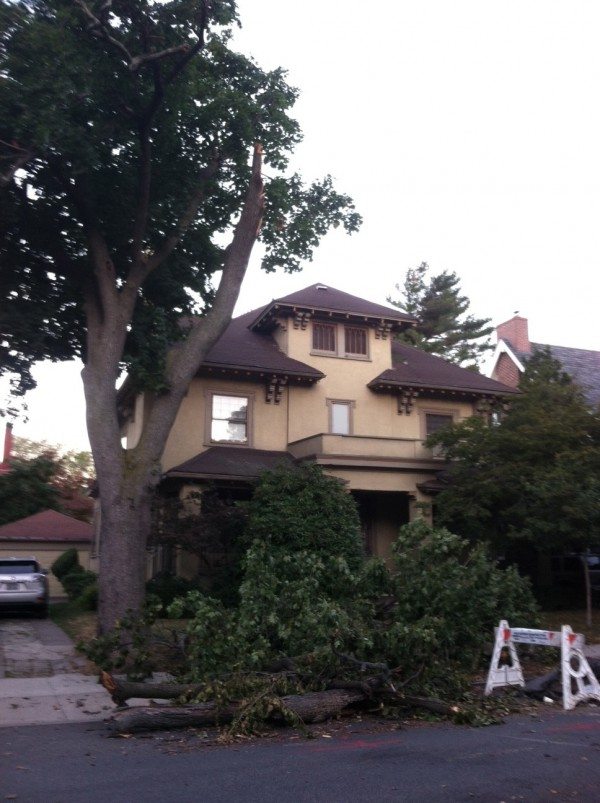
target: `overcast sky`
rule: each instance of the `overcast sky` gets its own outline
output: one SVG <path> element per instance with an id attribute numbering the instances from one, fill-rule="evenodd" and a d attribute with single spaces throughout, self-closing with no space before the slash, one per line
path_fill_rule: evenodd
<path id="1" fill-rule="evenodd" d="M 237 41 L 265 67 L 286 66 L 290 83 L 302 91 L 295 112 L 305 134 L 292 163 L 308 180 L 332 173 L 338 190 L 351 194 L 365 221 L 360 232 L 350 237 L 338 232 L 329 235 L 300 275 L 264 275 L 255 256 L 236 311 L 242 312 L 317 281 L 384 304 L 409 267 L 428 261 L 433 272 L 456 271 L 476 315 L 491 318 L 496 325 L 518 312 L 528 318 L 531 340 L 600 350 L 598 315 L 600 292 L 600 46 L 600 4 L 595 0 L 399 0 L 369 4 L 352 0 L 303 0 L 302 4 L 274 0 L 238 0 L 243 26 Z M 86 443 L 82 396 L 73 366 L 39 371 L 39 388 L 29 397 L 30 425 L 15 424 L 16 433 L 82 448 Z"/>

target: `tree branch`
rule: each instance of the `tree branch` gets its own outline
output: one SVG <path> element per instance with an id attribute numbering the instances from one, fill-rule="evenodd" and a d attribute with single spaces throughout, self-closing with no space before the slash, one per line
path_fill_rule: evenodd
<path id="1" fill-rule="evenodd" d="M 143 53 L 137 56 L 133 56 L 124 44 L 112 35 L 109 27 L 97 16 L 93 12 L 84 0 L 74 0 L 75 4 L 82 10 L 89 22 L 88 29 L 93 35 L 106 41 L 119 51 L 125 58 L 130 71 L 135 72 L 145 64 L 158 61 L 180 53 L 186 54 L 190 51 L 198 52 L 197 45 L 191 46 L 186 42 L 165 49 L 161 51 Z M 101 11 L 107 12 L 110 10 L 111 2 L 103 4 Z M 205 7 L 204 1 L 201 6 Z"/>
<path id="2" fill-rule="evenodd" d="M 112 36 L 108 29 L 101 21 L 91 10 L 83 0 L 74 0 L 75 4 L 79 7 L 90 22 L 88 28 L 93 35 L 102 38 L 118 50 L 126 59 L 129 66 L 133 58 L 126 47 L 118 40 Z"/>
<path id="3" fill-rule="evenodd" d="M 205 198 L 208 184 L 217 175 L 221 162 L 221 156 L 217 155 L 211 161 L 199 174 L 197 188 L 189 200 L 186 208 L 175 227 L 171 235 L 165 238 L 163 243 L 146 262 L 146 275 L 156 269 L 173 251 L 181 241 L 187 230 L 195 218 L 199 208 Z"/>
<path id="4" fill-rule="evenodd" d="M 17 171 L 25 165 L 29 160 L 33 158 L 35 154 L 33 150 L 24 148 L 14 142 L 10 143 L 0 139 L 0 145 L 7 149 L 9 154 L 0 156 L 1 160 L 8 160 L 12 162 L 5 172 L 0 174 L 0 188 L 8 186 L 12 181 Z"/>
<path id="5" fill-rule="evenodd" d="M 146 456 L 142 458 L 151 462 L 159 460 L 163 442 L 170 430 L 185 392 L 207 352 L 222 334 L 229 323 L 249 261 L 253 246 L 259 234 L 264 207 L 264 190 L 261 171 L 262 165 L 262 146 L 257 143 L 254 148 L 251 175 L 244 204 L 230 244 L 227 250 L 221 279 L 213 304 L 206 315 L 194 322 L 186 338 L 172 348 L 168 359 L 167 378 L 171 392 L 155 398 L 136 450 Z"/>

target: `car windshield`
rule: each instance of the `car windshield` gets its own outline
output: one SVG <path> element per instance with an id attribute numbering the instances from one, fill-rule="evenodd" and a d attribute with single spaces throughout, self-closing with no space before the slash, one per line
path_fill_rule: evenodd
<path id="1" fill-rule="evenodd" d="M 37 564 L 32 561 L 0 561 L 0 574 L 22 575 L 34 573 L 38 572 Z"/>

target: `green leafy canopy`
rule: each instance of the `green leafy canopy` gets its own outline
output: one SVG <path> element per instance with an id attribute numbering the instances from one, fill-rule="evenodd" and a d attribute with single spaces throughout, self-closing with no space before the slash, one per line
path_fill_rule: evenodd
<path id="1" fill-rule="evenodd" d="M 538 351 L 529 359 L 520 386 L 523 393 L 512 401 L 510 410 L 497 426 L 487 427 L 481 420 L 470 419 L 433 436 L 430 442 L 442 445 L 451 463 L 448 488 L 439 495 L 437 506 L 441 520 L 456 531 L 470 538 L 493 541 L 501 550 L 512 538 L 524 538 L 542 550 L 555 551 L 586 548 L 600 541 L 600 416 L 588 408 L 580 390 L 547 351 Z"/>
<path id="2" fill-rule="evenodd" d="M 215 297 L 213 279 L 224 265 L 224 237 L 238 216 L 251 175 L 249 153 L 259 141 L 264 151 L 266 203 L 261 237 L 266 247 L 263 269 L 299 270 L 302 260 L 310 260 L 320 237 L 333 225 L 355 232 L 361 220 L 348 196 L 336 192 L 329 176 L 308 185 L 297 175 L 286 175 L 289 156 L 301 137 L 298 124 L 289 114 L 298 95 L 281 68 L 265 71 L 251 58 L 236 52 L 231 45 L 232 28 L 239 23 L 233 0 L 73 2 L 66 0 L 0 0 L 0 179 L 5 189 L 0 195 L 0 371 L 19 374 L 21 391 L 32 386 L 31 363 L 41 359 L 61 360 L 86 356 L 84 300 L 95 280 L 88 252 L 90 230 L 100 231 L 108 246 L 117 288 L 125 288 L 134 259 L 158 253 L 170 236 L 179 232 L 191 196 L 204 186 L 200 207 L 175 249 L 141 286 L 121 363 L 141 385 L 159 390 L 168 346 L 181 337 L 180 316 L 202 313 Z M 144 206 L 147 214 L 142 229 L 137 228 Z"/>

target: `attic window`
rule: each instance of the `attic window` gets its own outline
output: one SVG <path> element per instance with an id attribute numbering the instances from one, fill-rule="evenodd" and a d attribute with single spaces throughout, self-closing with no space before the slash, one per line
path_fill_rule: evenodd
<path id="1" fill-rule="evenodd" d="M 353 327 L 345 327 L 345 353 L 348 355 L 354 355 L 367 356 L 367 330 L 363 328 Z"/>
<path id="2" fill-rule="evenodd" d="M 316 351 L 336 354 L 336 326 L 329 324 L 313 323 L 313 350 Z"/>
<path id="3" fill-rule="evenodd" d="M 328 288 L 328 286 L 321 284 L 316 285 L 316 287 L 317 290 L 327 290 Z"/>

